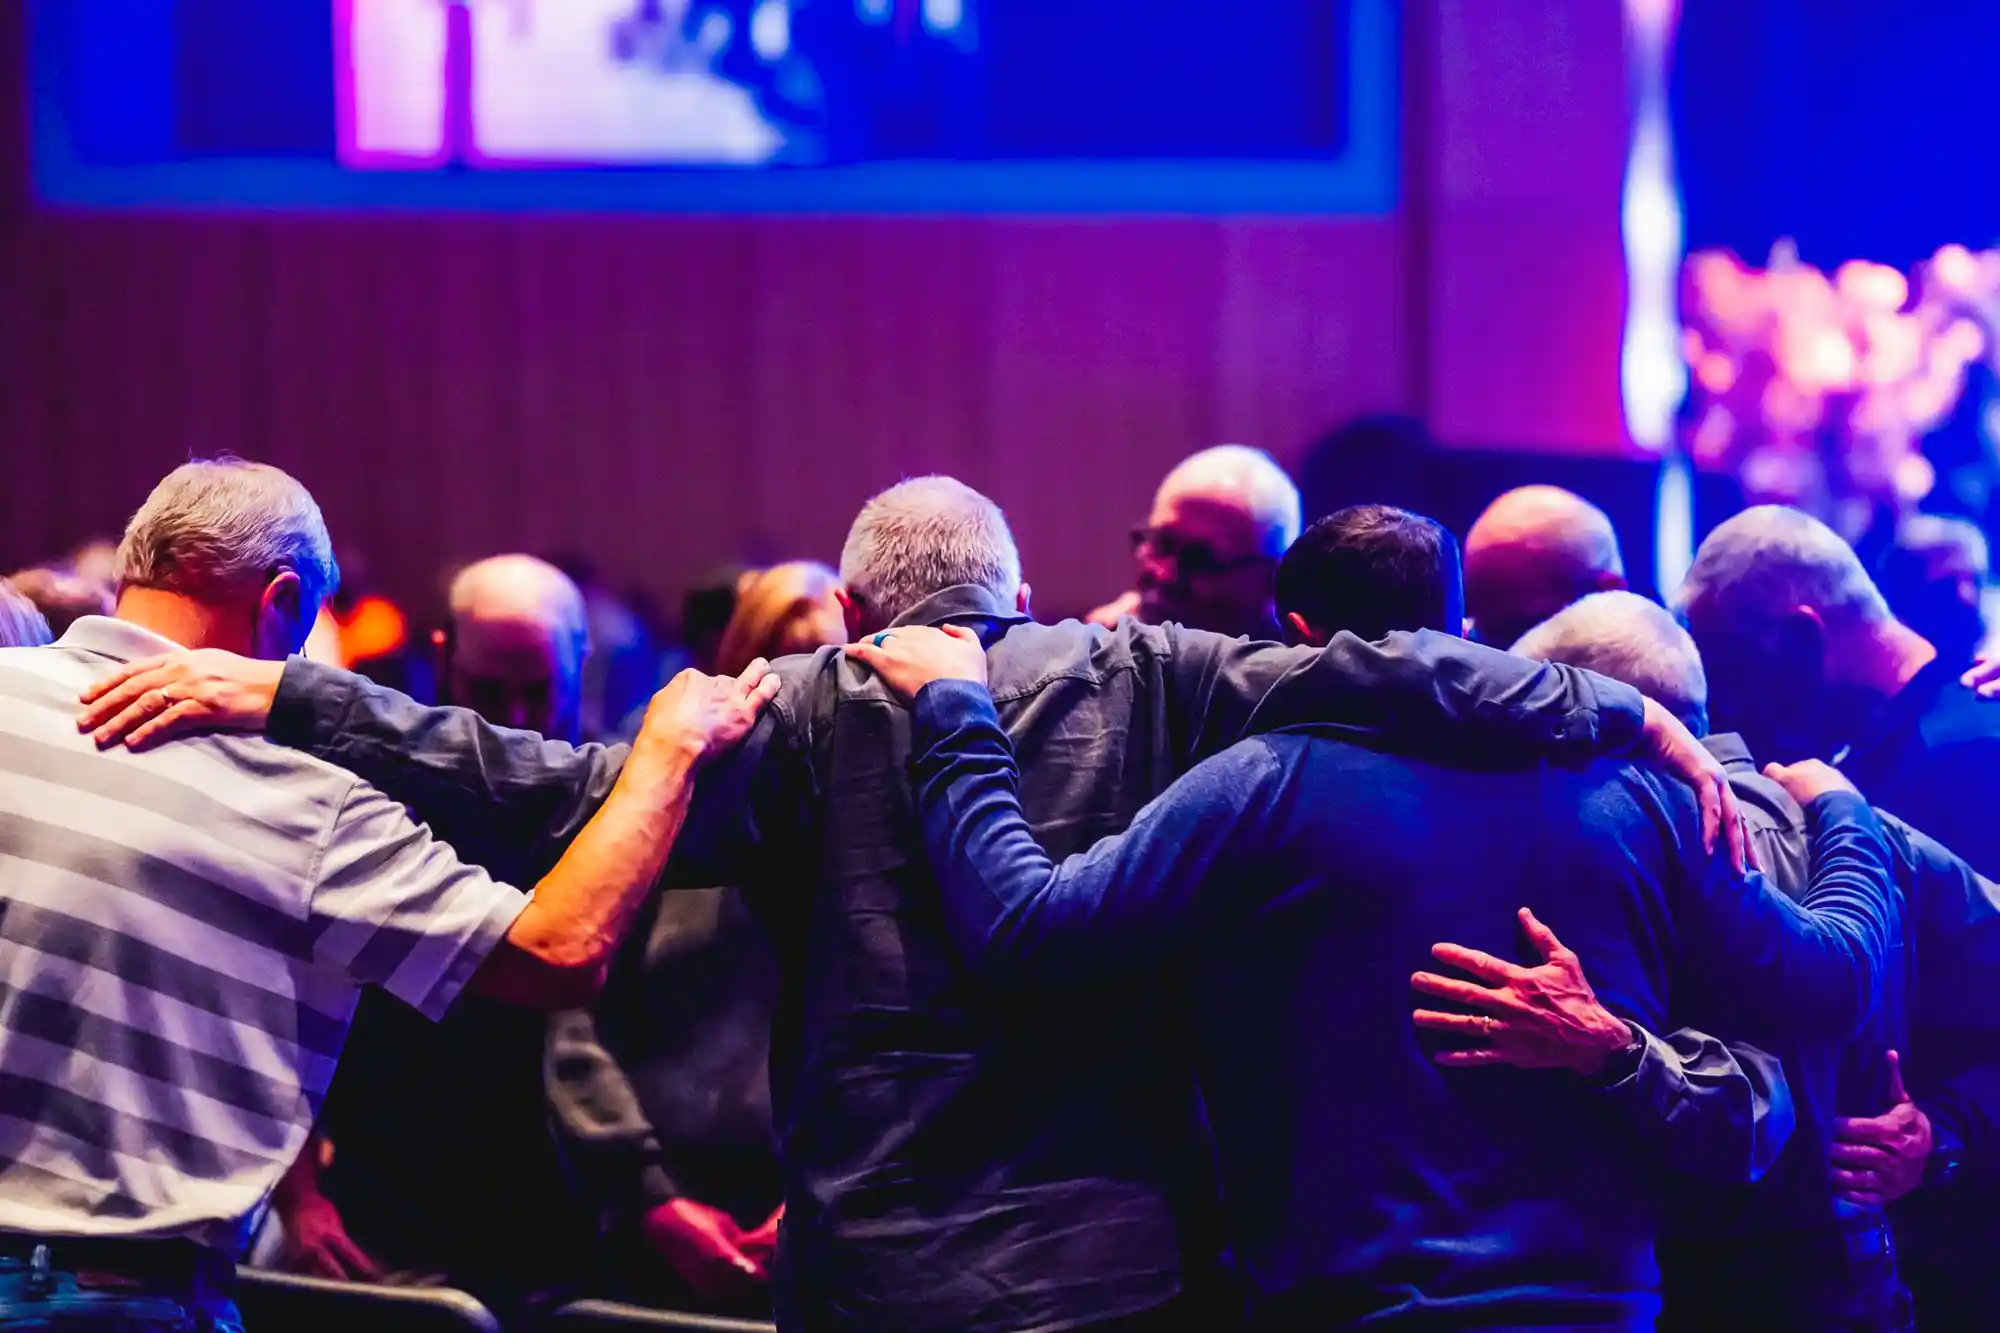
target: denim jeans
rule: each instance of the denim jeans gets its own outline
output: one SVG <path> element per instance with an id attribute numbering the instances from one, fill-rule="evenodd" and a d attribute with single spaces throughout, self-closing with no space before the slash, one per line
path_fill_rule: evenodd
<path id="1" fill-rule="evenodd" d="M 0 1331 L 7 1333 L 244 1333 L 240 1316 L 225 1291 L 199 1277 L 185 1282 L 155 1283 L 66 1268 L 50 1263 L 46 1250 L 30 1258 L 0 1255 Z"/>

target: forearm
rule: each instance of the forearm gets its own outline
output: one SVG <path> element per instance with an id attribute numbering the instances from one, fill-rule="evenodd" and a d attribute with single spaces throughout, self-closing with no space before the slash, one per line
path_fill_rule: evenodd
<path id="1" fill-rule="evenodd" d="M 912 760 L 922 832 L 941 889 L 948 928 L 971 965 L 1015 980 L 1058 979 L 1156 963 L 1175 953 L 1212 915 L 1203 889 L 1223 861 L 1251 879 L 1235 849 L 1239 843 L 1253 845 L 1281 777 L 1267 745 L 1252 741 L 1205 762 L 1139 814 L 1127 830 L 1057 864 L 1045 854 L 1021 811 L 1013 753 L 984 687 L 943 680 L 924 688 L 915 701 Z M 1254 894 L 1246 890 L 1231 897 L 1245 908 Z"/>
<path id="2" fill-rule="evenodd" d="M 532 899 L 510 928 L 505 947 L 492 954 L 476 980 L 484 993 L 523 1003 L 559 1007 L 586 1003 L 600 988 L 606 967 L 649 890 L 658 879 L 685 820 L 693 789 L 696 756 L 691 750 L 653 756 L 635 752 L 608 799 L 535 888 Z"/>
<path id="3" fill-rule="evenodd" d="M 1717 972 L 1725 992 L 1737 997 L 1761 1040 L 1838 1039 L 1849 1035 L 1872 1013 L 1878 998 L 1899 905 L 1890 848 L 1867 802 L 1847 791 L 1819 796 L 1808 808 L 1812 845 L 1811 871 L 1803 898 L 1795 905 L 1759 876 L 1744 884 L 1716 865 L 1710 891 L 1717 895 L 1709 922 L 1713 937 L 1702 942 L 1718 951 Z"/>
<path id="4" fill-rule="evenodd" d="M 578 830 L 610 792 L 627 752 L 624 746 L 570 746 L 532 733 L 493 727 L 465 708 L 429 708 L 357 675 L 295 657 L 286 663 L 266 726 L 269 738 L 347 768 L 405 805 L 468 858 L 490 866 L 512 868 L 528 857 L 546 865 L 556 847 Z"/>
<path id="5" fill-rule="evenodd" d="M 603 1042 L 591 1011 L 579 1009 L 556 1014 L 550 1023 L 545 1074 L 555 1131 L 575 1162 L 586 1187 L 602 1209 L 630 1222 L 681 1193 L 664 1159 L 659 1138 L 624 1067 Z"/>
<path id="6" fill-rule="evenodd" d="M 1703 1033 L 1685 1028 L 1660 1038 L 1630 1024 L 1643 1045 L 1638 1064 L 1631 1074 L 1606 1087 L 1604 1093 L 1636 1134 L 1655 1149 L 1670 1168 L 1715 1184 L 1752 1184 L 1763 1177 L 1786 1144 L 1795 1126 L 1794 1107 L 1780 1061 L 1754 1047 L 1727 1045 Z"/>
<path id="7" fill-rule="evenodd" d="M 1339 725 L 1357 739 L 1387 739 L 1406 749 L 1496 753 L 1528 760 L 1580 761 L 1629 749 L 1644 730 L 1643 700 L 1635 689 L 1588 672 L 1518 658 L 1452 636 L 1428 632 L 1391 635 L 1375 644 L 1341 633 L 1323 650 L 1285 649 L 1175 630 L 1177 704 L 1190 764 L 1231 744 L 1243 736 L 1305 723 Z"/>

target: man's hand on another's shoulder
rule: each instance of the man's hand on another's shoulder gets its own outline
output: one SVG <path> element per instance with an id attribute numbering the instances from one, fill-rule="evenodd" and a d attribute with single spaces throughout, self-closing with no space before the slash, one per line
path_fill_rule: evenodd
<path id="1" fill-rule="evenodd" d="M 765 705 L 778 693 L 781 682 L 761 657 L 735 677 L 712 676 L 691 669 L 683 671 L 653 697 L 633 748 L 633 757 L 643 761 L 649 758 L 692 765 L 721 754 L 745 738 Z"/>
<path id="2" fill-rule="evenodd" d="M 1714 851 L 1719 836 L 1726 841 L 1732 863 L 1740 874 L 1750 870 L 1748 843 L 1737 802 L 1722 764 L 1695 738 L 1677 717 L 1650 698 L 1645 699 L 1644 732 L 1633 750 L 1636 755 L 1659 763 L 1694 790 L 1699 805 L 1705 850 Z"/>
<path id="3" fill-rule="evenodd" d="M 899 627 L 846 647 L 849 655 L 869 665 L 892 691 L 907 703 L 926 685 L 938 680 L 957 679 L 984 685 L 986 681 L 985 650 L 976 632 L 963 626 L 927 627 Z"/>
<path id="4" fill-rule="evenodd" d="M 215 649 L 185 650 L 128 664 L 94 684 L 80 696 L 79 730 L 91 732 L 100 747 L 122 742 L 136 750 L 184 734 L 221 731 L 261 732 L 266 725 L 284 670 L 284 662 L 253 660 Z"/>

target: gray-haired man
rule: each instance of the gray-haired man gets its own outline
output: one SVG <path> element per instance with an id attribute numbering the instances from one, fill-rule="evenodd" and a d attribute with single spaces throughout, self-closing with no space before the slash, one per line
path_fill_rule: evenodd
<path id="1" fill-rule="evenodd" d="M 779 664 L 785 687 L 735 762 L 709 779 L 673 870 L 679 882 L 741 884 L 772 939 L 786 987 L 774 1033 L 772 1083 L 788 1194 L 777 1285 L 780 1326 L 890 1333 L 993 1333 L 1179 1323 L 1175 1299 L 1201 1286 L 1217 1244 L 1186 1061 L 1163 1058 L 1149 990 L 1120 983 L 996 1007 L 965 974 L 942 922 L 906 779 L 910 718 L 881 681 L 834 649 Z M 968 625 L 989 645 L 994 694 L 1023 766 L 1022 804 L 1050 848 L 1075 851 L 1122 827 L 1179 773 L 1253 729 L 1318 718 L 1387 743 L 1478 749 L 1523 760 L 1647 746 L 1705 785 L 1716 768 L 1680 728 L 1626 687 L 1432 635 L 1395 636 L 1376 646 L 1341 635 L 1325 650 L 1288 649 L 1128 621 L 1113 630 L 1029 621 L 1019 556 L 997 505 L 950 478 L 918 478 L 873 498 L 856 520 L 841 561 L 849 623 L 858 636 L 893 636 L 900 625 Z M 142 670 L 100 698 L 97 713 L 146 715 L 158 684 L 189 692 L 210 723 L 257 727 L 395 786 L 444 837 L 560 846 L 595 805 L 626 757 L 620 748 L 570 749 L 410 701 L 324 667 L 182 659 Z"/>
<path id="2" fill-rule="evenodd" d="M 344 1042 L 361 985 L 376 984 L 435 1019 L 466 989 L 547 1008 L 587 998 L 685 819 L 697 764 L 744 733 L 777 682 L 683 678 L 660 695 L 613 791 L 530 898 L 463 864 L 382 791 L 327 763 L 258 738 L 198 736 L 140 752 L 96 749 L 73 722 L 77 693 L 128 663 L 185 645 L 276 659 L 299 648 L 338 575 L 319 510 L 302 486 L 276 468 L 225 459 L 187 464 L 164 480 L 131 521 L 121 547 L 118 617 L 82 617 L 55 646 L 0 650 L 0 1127 L 0 1327 L 44 1328 L 88 1317 L 91 1328 L 236 1327 L 226 1284 L 247 1223 L 306 1140 Z"/>

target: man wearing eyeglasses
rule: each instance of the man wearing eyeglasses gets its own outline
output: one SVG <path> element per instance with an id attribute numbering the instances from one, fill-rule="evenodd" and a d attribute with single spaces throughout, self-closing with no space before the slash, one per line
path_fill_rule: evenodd
<path id="1" fill-rule="evenodd" d="M 1272 598 L 1276 565 L 1301 529 L 1301 497 L 1288 475 L 1265 452 L 1239 445 L 1224 445 L 1199 452 L 1179 464 L 1162 483 L 1146 523 L 1132 533 L 1136 570 L 1136 588 L 1090 614 L 1089 621 L 1110 627 L 1129 615 L 1151 624 L 1172 622 L 1198 629 L 1265 640 L 1281 637 Z"/>

